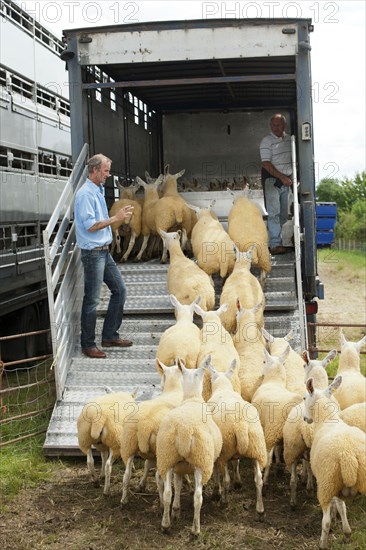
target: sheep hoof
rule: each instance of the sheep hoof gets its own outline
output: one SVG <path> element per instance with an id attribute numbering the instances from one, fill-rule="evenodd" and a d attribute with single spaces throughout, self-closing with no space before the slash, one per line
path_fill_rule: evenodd
<path id="1" fill-rule="evenodd" d="M 351 543 L 351 533 L 344 533 L 343 537 L 343 541 L 346 545 L 347 544 Z"/>
<path id="2" fill-rule="evenodd" d="M 220 493 L 218 492 L 213 492 L 211 496 L 211 500 L 214 501 L 220 501 L 221 497 Z"/>
<path id="3" fill-rule="evenodd" d="M 243 483 L 240 481 L 235 481 L 233 484 L 234 489 L 241 489 L 243 487 Z"/>
<path id="4" fill-rule="evenodd" d="M 297 503 L 293 502 L 291 502 L 290 505 L 290 507 L 292 511 L 296 511 L 297 509 Z"/>
<path id="5" fill-rule="evenodd" d="M 171 518 L 172 522 L 180 518 L 180 508 L 178 509 L 174 509 L 173 507 L 172 512 Z"/>
<path id="6" fill-rule="evenodd" d="M 257 522 L 263 523 L 265 519 L 265 514 L 264 510 L 263 512 L 258 512 L 257 510 L 256 517 L 256 521 L 259 521 Z"/>
<path id="7" fill-rule="evenodd" d="M 168 535 L 171 533 L 170 525 L 166 527 L 165 528 L 162 524 L 161 529 L 162 533 Z"/>
<path id="8" fill-rule="evenodd" d="M 93 481 L 94 488 L 95 487 L 100 487 L 100 483 L 99 479 L 97 479 Z"/>

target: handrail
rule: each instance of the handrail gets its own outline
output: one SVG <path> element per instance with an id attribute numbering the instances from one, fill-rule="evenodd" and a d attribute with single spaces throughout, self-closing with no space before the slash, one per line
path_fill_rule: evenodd
<path id="1" fill-rule="evenodd" d="M 75 233 L 74 222 L 66 235 L 72 218 L 72 211 L 76 192 L 85 181 L 86 171 L 86 161 L 89 151 L 88 144 L 84 144 L 65 187 L 43 234 L 44 256 L 46 275 L 50 322 L 51 328 L 57 398 L 61 400 L 67 371 L 67 367 L 74 351 L 75 340 L 77 332 L 76 328 L 77 320 L 80 316 L 78 296 L 72 285 L 77 286 L 81 282 L 77 272 L 80 268 L 78 260 L 79 254 L 79 249 L 75 247 Z M 52 243 L 50 239 L 58 222 L 61 222 Z M 58 293 L 56 298 L 56 288 Z"/>
<path id="2" fill-rule="evenodd" d="M 307 337 L 305 305 L 303 297 L 301 264 L 301 240 L 300 223 L 299 206 L 297 190 L 296 151 L 295 135 L 291 135 L 291 142 L 292 164 L 293 190 L 294 218 L 294 236 L 295 258 L 295 264 L 296 280 L 299 309 L 300 337 L 301 345 L 302 349 L 307 349 L 308 341 Z"/>

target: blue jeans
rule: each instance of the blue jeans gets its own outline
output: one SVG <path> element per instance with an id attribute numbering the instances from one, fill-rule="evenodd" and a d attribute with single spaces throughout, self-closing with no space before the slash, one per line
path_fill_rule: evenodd
<path id="1" fill-rule="evenodd" d="M 97 311 L 103 280 L 111 291 L 110 299 L 102 330 L 102 340 L 113 340 L 119 338 L 118 331 L 122 321 L 124 305 L 126 297 L 126 287 L 121 274 L 116 264 L 107 250 L 89 250 L 81 249 L 81 258 L 84 269 L 84 295 L 81 314 L 81 346 L 83 349 L 95 347 L 95 334 Z"/>
<path id="2" fill-rule="evenodd" d="M 267 224 L 269 239 L 269 244 L 270 248 L 282 245 L 281 227 L 287 221 L 288 213 L 288 187 L 283 185 L 281 188 L 275 186 L 275 178 L 267 178 L 264 183 L 265 204 L 268 215 Z"/>

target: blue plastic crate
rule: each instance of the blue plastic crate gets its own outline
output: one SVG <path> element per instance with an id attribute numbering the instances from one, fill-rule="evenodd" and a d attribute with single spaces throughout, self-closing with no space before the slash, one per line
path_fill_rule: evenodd
<path id="1" fill-rule="evenodd" d="M 319 218 L 317 216 L 316 223 L 316 229 L 319 230 L 324 230 L 328 231 L 330 230 L 334 230 L 335 225 L 337 220 L 336 219 L 336 218 L 331 217 L 330 219 L 329 217 Z"/>
<path id="2" fill-rule="evenodd" d="M 317 231 L 316 234 L 316 240 L 317 246 L 328 245 L 329 245 L 333 244 L 334 240 L 334 232 L 332 231 Z"/>
<path id="3" fill-rule="evenodd" d="M 317 203 L 316 206 L 316 217 L 321 216 L 336 217 L 337 213 L 337 204 L 335 203 Z"/>

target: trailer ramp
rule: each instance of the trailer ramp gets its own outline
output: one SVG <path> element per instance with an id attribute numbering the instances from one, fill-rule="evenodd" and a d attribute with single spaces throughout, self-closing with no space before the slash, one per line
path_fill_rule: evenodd
<path id="1" fill-rule="evenodd" d="M 156 351 L 161 335 L 167 328 L 175 323 L 174 310 L 170 302 L 166 285 L 168 265 L 161 265 L 157 260 L 141 264 L 127 263 L 120 266 L 127 288 L 127 297 L 121 333 L 124 337 L 132 339 L 135 344 L 129 348 L 107 348 L 107 359 L 91 359 L 82 355 L 80 345 L 76 346 L 69 365 L 62 398 L 56 402 L 46 436 L 43 452 L 48 456 L 72 456 L 81 455 L 78 445 L 76 422 L 84 404 L 107 391 L 123 391 L 132 392 L 138 388 L 137 401 L 148 399 L 160 393 L 160 377 L 155 368 Z M 266 281 L 266 295 L 265 328 L 275 336 L 282 336 L 293 330 L 295 336 L 294 343 L 295 347 L 299 345 L 299 311 L 296 294 L 294 259 L 294 252 L 273 258 L 272 269 Z M 103 319 L 109 299 L 109 292 L 106 286 L 101 293 L 97 324 L 97 341 L 100 341 Z"/>

